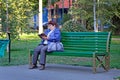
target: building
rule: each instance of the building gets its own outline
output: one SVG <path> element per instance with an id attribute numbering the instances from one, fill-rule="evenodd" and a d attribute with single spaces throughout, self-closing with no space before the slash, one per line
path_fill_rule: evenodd
<path id="1" fill-rule="evenodd" d="M 49 7 L 51 10 L 52 21 L 53 20 L 56 18 L 53 16 L 57 15 L 58 16 L 56 20 L 59 25 L 61 25 L 62 19 L 63 19 L 63 15 L 64 13 L 67 14 L 68 13 L 68 9 L 72 6 L 72 2 L 73 0 L 61 0 L 57 2 L 53 5 L 55 5 L 56 4 L 58 8 L 57 9 L 56 11 L 55 8 L 56 10 L 55 6 L 51 5 Z M 43 8 L 43 25 L 45 25 L 48 21 L 48 8 Z M 34 25 L 33 23 L 34 26 L 34 29 L 37 29 L 38 27 L 38 13 L 37 15 L 33 15 L 35 16 L 32 18 L 33 20 Z M 64 1 L 64 3 L 62 2 Z M 55 12 L 56 12 L 56 13 L 55 14 Z"/>

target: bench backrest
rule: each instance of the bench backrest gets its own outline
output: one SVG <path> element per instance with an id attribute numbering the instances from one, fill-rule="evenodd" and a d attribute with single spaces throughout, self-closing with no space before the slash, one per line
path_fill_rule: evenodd
<path id="1" fill-rule="evenodd" d="M 62 42 L 64 46 L 65 50 L 73 50 L 78 51 L 82 52 L 80 51 L 91 52 L 89 51 L 94 52 L 109 52 L 110 48 L 111 34 L 110 32 L 62 32 Z"/>
<path id="2" fill-rule="evenodd" d="M 3 57 L 4 56 L 4 52 L 6 48 L 8 43 L 9 43 L 9 40 L 2 40 L 1 38 L 0 43 L 0 57 Z"/>

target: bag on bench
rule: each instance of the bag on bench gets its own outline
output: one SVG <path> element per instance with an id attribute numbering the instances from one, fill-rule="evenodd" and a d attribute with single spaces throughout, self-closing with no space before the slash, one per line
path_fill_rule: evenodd
<path id="1" fill-rule="evenodd" d="M 47 50 L 48 52 L 57 51 L 64 51 L 64 48 L 62 43 L 60 42 L 50 42 L 52 43 L 48 44 L 48 49 Z"/>

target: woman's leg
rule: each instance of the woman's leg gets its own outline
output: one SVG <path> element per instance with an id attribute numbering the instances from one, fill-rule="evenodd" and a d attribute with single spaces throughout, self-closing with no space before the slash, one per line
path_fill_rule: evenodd
<path id="1" fill-rule="evenodd" d="M 47 47 L 49 46 L 45 45 L 47 46 L 43 46 L 41 49 L 40 54 L 40 63 L 41 65 L 45 65 L 46 61 L 46 55 Z"/>
<path id="2" fill-rule="evenodd" d="M 36 66 L 37 65 L 37 61 L 42 47 L 44 46 L 42 45 L 37 46 L 34 50 L 32 63 L 34 63 L 32 64 Z"/>

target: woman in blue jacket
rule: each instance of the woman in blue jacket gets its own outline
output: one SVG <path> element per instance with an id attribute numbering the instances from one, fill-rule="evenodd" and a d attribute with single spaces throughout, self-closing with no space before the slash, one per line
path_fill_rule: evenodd
<path id="1" fill-rule="evenodd" d="M 41 35 L 42 42 L 41 40 L 41 42 L 34 50 L 33 58 L 32 63 L 33 65 L 29 68 L 32 69 L 37 68 L 37 61 L 40 54 L 40 61 L 39 62 L 41 66 L 40 65 L 40 70 L 44 70 L 45 68 L 46 58 L 46 54 L 48 45 L 52 42 L 60 42 L 61 38 L 61 34 L 60 30 L 57 26 L 55 22 L 50 21 L 48 24 L 48 28 L 49 29 L 45 30 L 44 35 Z"/>

